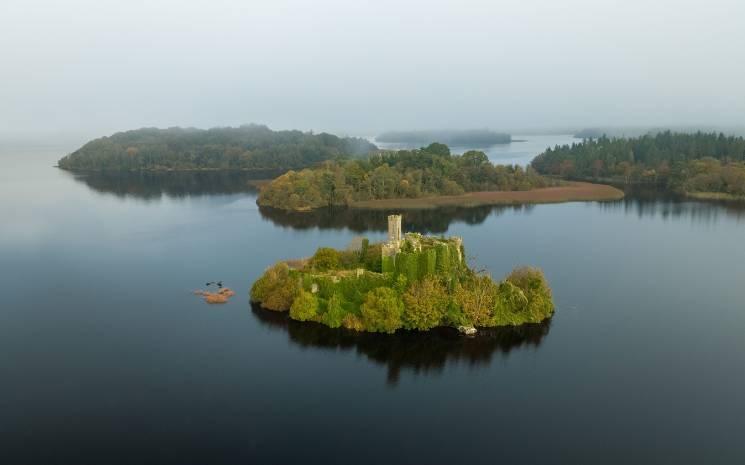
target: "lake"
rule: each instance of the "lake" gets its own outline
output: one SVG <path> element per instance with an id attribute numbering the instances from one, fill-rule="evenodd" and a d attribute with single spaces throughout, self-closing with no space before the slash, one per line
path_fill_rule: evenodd
<path id="1" fill-rule="evenodd" d="M 74 146 L 6 145 L 0 148 L 0 278 L 3 300 L 0 311 L 0 462 L 10 464 L 63 463 L 490 463 L 744 463 L 745 414 L 745 207 L 682 200 L 646 193 L 631 193 L 624 201 L 405 212 L 404 230 L 462 236 L 473 263 L 500 278 L 519 264 L 542 267 L 553 289 L 557 309 L 552 321 L 536 326 L 498 330 L 470 339 L 447 332 L 360 335 L 286 320 L 285 316 L 250 307 L 247 289 L 266 267 L 279 259 L 311 255 L 317 246 L 343 247 L 358 235 L 383 239 L 386 212 L 323 212 L 297 216 L 257 208 L 254 193 L 238 175 L 74 175 L 51 166 Z M 218 279 L 238 292 L 226 305 L 209 306 L 191 293 Z M 529 159 L 532 155 L 511 154 L 503 159 Z M 554 136 L 542 136 L 541 143 L 553 146 Z"/>
<path id="2" fill-rule="evenodd" d="M 548 147 L 554 147 L 558 145 L 570 145 L 574 143 L 580 143 L 582 140 L 568 134 L 551 134 L 547 135 L 535 134 L 527 135 L 512 135 L 512 142 L 507 144 L 497 144 L 484 147 L 472 147 L 452 146 L 450 152 L 460 154 L 469 150 L 481 150 L 486 154 L 491 162 L 497 164 L 527 166 L 534 157 L 542 152 Z M 407 149 L 420 148 L 422 144 L 385 143 L 375 141 L 373 136 L 366 138 L 382 149 Z"/>

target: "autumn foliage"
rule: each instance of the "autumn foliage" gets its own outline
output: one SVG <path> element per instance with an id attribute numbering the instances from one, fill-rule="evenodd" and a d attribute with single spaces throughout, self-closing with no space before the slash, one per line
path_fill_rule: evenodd
<path id="1" fill-rule="evenodd" d="M 281 262 L 269 268 L 251 289 L 251 300 L 270 310 L 289 311 L 290 318 L 301 321 L 313 321 L 335 328 L 343 327 L 349 330 L 393 333 L 399 329 L 426 330 L 439 326 L 458 326 L 463 325 L 483 327 L 537 323 L 551 316 L 554 308 L 550 289 L 543 273 L 535 268 L 517 268 L 502 281 L 496 282 L 487 274 L 475 272 L 464 264 L 465 249 L 457 247 L 452 250 L 442 244 L 460 244 L 449 239 L 430 238 L 410 233 L 402 250 L 392 259 L 394 263 L 380 272 L 379 263 L 369 257 L 370 249 L 380 254 L 380 247 L 363 241 L 359 250 L 340 251 L 321 247 L 311 259 L 303 262 L 303 266 L 291 268 Z"/>

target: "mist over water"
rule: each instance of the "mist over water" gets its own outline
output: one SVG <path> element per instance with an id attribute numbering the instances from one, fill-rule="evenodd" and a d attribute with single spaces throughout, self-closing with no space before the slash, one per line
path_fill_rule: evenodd
<path id="1" fill-rule="evenodd" d="M 0 102 L 0 127 L 3 133 L 76 132 L 90 138 L 132 128 L 183 126 L 210 127 L 262 122 L 273 128 L 376 134 L 386 130 L 449 128 L 487 128 L 515 133 L 540 128 L 576 129 L 602 126 L 743 126 L 745 61 L 738 59 L 745 36 L 740 19 L 745 13 L 745 6 L 740 0 L 599 2 L 592 0 L 528 0 L 439 2 L 382 0 L 374 2 L 275 0 L 209 2 L 198 0 L 127 3 L 73 0 L 67 2 L 4 0 L 0 14 L 0 53 L 4 58 Z"/>
<path id="2" fill-rule="evenodd" d="M 582 141 L 570 134 L 560 135 L 549 135 L 531 134 L 529 135 L 512 135 L 512 143 L 482 146 L 450 146 L 451 153 L 461 154 L 469 150 L 480 150 L 486 153 L 489 159 L 493 164 L 504 165 L 517 165 L 527 167 L 535 156 L 543 152 L 549 147 L 554 147 L 558 145 L 570 145 Z M 419 148 L 424 144 L 410 144 L 377 142 L 373 137 L 369 140 L 382 149 L 414 149 Z M 430 142 L 438 142 L 434 140 Z"/>

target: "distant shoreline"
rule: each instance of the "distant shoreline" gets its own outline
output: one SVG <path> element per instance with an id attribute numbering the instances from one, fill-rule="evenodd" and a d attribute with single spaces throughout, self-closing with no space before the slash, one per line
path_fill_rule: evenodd
<path id="1" fill-rule="evenodd" d="M 734 195 L 732 194 L 720 192 L 687 192 L 684 194 L 688 197 L 693 199 L 706 201 L 711 200 L 719 201 L 736 202 L 745 202 L 745 196 Z"/>
<path id="2" fill-rule="evenodd" d="M 375 141 L 381 143 L 404 144 L 421 144 L 426 145 L 435 142 L 455 147 L 471 146 L 478 147 L 485 147 L 500 144 L 509 144 L 511 141 L 511 135 L 506 133 L 499 133 L 494 131 L 483 129 L 473 129 L 469 130 L 420 130 L 388 131 L 375 136 Z"/>
<path id="3" fill-rule="evenodd" d="M 370 200 L 353 202 L 348 207 L 356 209 L 426 209 L 447 206 L 470 207 L 490 205 L 556 203 L 580 201 L 606 201 L 619 200 L 624 197 L 624 192 L 612 186 L 582 182 L 568 182 L 564 185 L 520 191 L 493 191 L 471 192 L 460 195 L 414 198 Z"/>

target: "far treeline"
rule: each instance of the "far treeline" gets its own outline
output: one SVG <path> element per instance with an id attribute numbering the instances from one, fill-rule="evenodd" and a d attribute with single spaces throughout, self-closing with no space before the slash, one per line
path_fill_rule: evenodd
<path id="1" fill-rule="evenodd" d="M 245 125 L 235 128 L 214 128 L 206 130 L 190 128 L 173 128 L 165 129 L 147 128 L 117 133 L 111 136 L 95 139 L 59 161 L 59 168 L 74 170 L 278 170 L 298 169 L 314 165 L 323 161 L 365 155 L 378 148 L 362 138 L 342 138 L 326 133 L 315 134 L 298 131 L 274 131 L 263 125 Z"/>
<path id="2" fill-rule="evenodd" d="M 558 176 L 568 179 L 588 179 L 629 184 L 652 184 L 661 186 L 676 192 L 700 197 L 723 198 L 745 198 L 745 139 L 720 133 L 675 133 L 667 132 L 633 138 L 609 138 L 605 136 L 586 140 L 581 143 L 550 148 L 534 159 L 531 165 L 539 173 Z"/>
<path id="3" fill-rule="evenodd" d="M 499 133 L 485 129 L 477 129 L 475 130 L 446 130 L 396 131 L 384 132 L 376 137 L 376 141 L 387 143 L 414 144 L 428 144 L 435 141 L 454 147 L 484 147 L 497 144 L 506 144 L 511 142 L 511 134 Z"/>
<path id="4" fill-rule="evenodd" d="M 461 155 L 452 155 L 445 144 L 433 143 L 424 148 L 377 153 L 365 159 L 333 161 L 314 168 L 288 172 L 263 187 L 257 201 L 262 206 L 298 211 L 330 206 L 346 206 L 358 201 L 386 199 L 416 198 L 443 195 L 459 195 L 467 192 L 525 190 L 547 186 L 557 183 L 537 174 L 532 168 L 524 169 L 519 166 L 493 165 L 482 151 L 468 151 Z"/>

